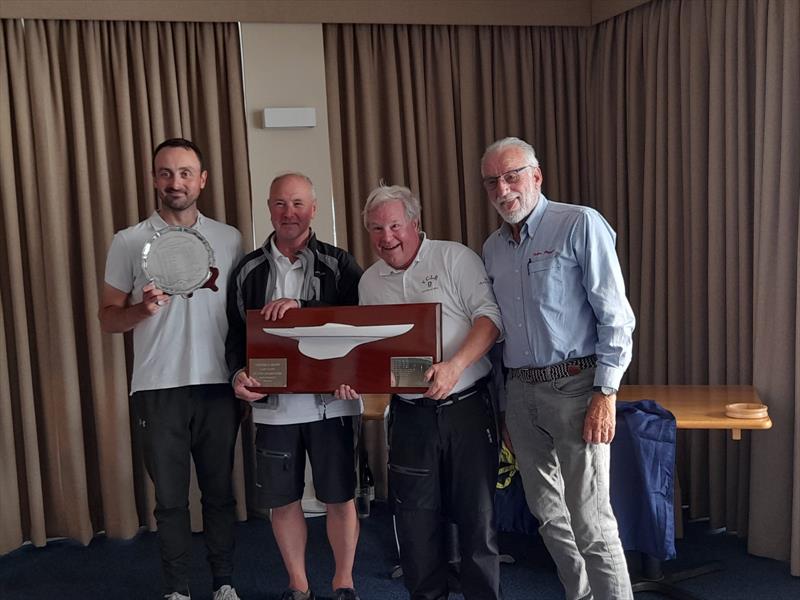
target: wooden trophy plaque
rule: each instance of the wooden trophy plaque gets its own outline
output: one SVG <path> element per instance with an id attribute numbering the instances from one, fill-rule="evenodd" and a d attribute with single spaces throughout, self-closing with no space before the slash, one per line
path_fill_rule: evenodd
<path id="1" fill-rule="evenodd" d="M 337 306 L 291 309 L 278 321 L 265 321 L 258 310 L 247 310 L 247 367 L 249 375 L 261 382 L 261 387 L 248 388 L 259 393 L 331 393 L 342 384 L 347 384 L 360 393 L 422 393 L 430 386 L 422 376 L 431 365 L 441 361 L 441 305 L 437 303 L 355 306 Z"/>

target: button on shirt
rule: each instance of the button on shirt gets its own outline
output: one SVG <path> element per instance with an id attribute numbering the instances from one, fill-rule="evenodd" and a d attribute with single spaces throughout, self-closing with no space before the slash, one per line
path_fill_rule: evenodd
<path id="1" fill-rule="evenodd" d="M 502 333 L 502 321 L 481 259 L 471 250 L 460 243 L 427 239 L 423 232 L 421 245 L 413 262 L 404 270 L 396 270 L 381 259 L 363 273 L 359 286 L 359 296 L 361 305 L 439 302 L 442 306 L 442 352 L 444 360 L 449 360 L 460 348 L 477 318 L 483 316 L 488 317 Z M 467 388 L 489 373 L 492 364 L 485 355 L 464 371 L 453 389 L 453 393 Z M 420 394 L 402 394 L 409 398 L 420 398 Z"/>
<path id="2" fill-rule="evenodd" d="M 484 261 L 502 314 L 505 327 L 504 363 L 509 368 L 544 367 L 569 359 L 597 354 L 598 361 L 594 385 L 617 388 L 631 358 L 635 319 L 626 295 L 621 270 L 615 250 L 615 233 L 603 217 L 592 208 L 549 201 L 541 194 L 537 205 L 522 225 L 519 244 L 514 240 L 509 225 L 505 223 L 487 239 L 484 245 Z"/>

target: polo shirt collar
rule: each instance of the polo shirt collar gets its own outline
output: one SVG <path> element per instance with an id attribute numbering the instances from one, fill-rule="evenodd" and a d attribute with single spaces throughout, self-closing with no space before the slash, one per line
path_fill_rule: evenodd
<path id="1" fill-rule="evenodd" d="M 261 247 L 263 251 L 271 254 L 275 259 L 279 256 L 283 256 L 286 258 L 277 247 L 275 243 L 276 235 L 274 231 L 268 235 Z M 309 229 L 309 235 L 306 241 L 306 245 L 296 253 L 298 257 L 314 243 L 315 235 L 313 229 Z"/>
<path id="2" fill-rule="evenodd" d="M 170 225 L 161 217 L 160 213 L 157 210 L 152 213 L 148 219 L 150 225 L 154 231 L 158 231 Z M 205 222 L 206 218 L 198 210 L 197 219 L 192 228 L 200 230 Z"/>
<path id="3" fill-rule="evenodd" d="M 277 262 L 283 260 L 287 264 L 291 265 L 290 268 L 301 268 L 302 266 L 301 261 L 297 261 L 293 262 L 276 247 L 274 235 L 268 239 L 269 247 L 270 252 L 273 258 Z"/>

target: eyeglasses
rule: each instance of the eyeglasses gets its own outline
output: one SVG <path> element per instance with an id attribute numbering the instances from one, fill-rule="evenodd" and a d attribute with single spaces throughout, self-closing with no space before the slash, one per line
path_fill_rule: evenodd
<path id="1" fill-rule="evenodd" d="M 520 179 L 522 171 L 533 166 L 531 165 L 525 165 L 525 166 L 507 171 L 498 176 L 487 177 L 483 179 L 483 186 L 489 191 L 495 191 L 501 178 L 507 185 L 515 185 Z"/>

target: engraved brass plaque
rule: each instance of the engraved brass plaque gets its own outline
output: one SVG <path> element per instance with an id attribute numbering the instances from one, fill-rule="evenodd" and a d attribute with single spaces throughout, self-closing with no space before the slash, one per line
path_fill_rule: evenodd
<path id="1" fill-rule="evenodd" d="M 430 382 L 426 381 L 424 377 L 425 372 L 433 365 L 433 356 L 406 356 L 404 357 L 391 357 L 390 364 L 390 386 L 394 388 L 417 387 L 425 387 L 429 386 Z"/>
<path id="2" fill-rule="evenodd" d="M 258 380 L 263 387 L 287 387 L 287 358 L 250 358 L 248 368 L 248 374 L 252 377 Z"/>

